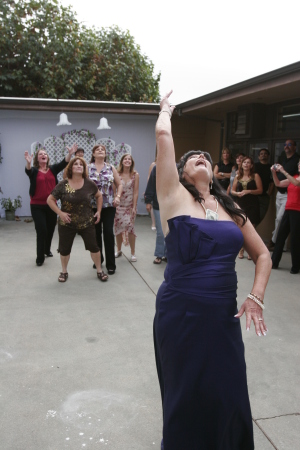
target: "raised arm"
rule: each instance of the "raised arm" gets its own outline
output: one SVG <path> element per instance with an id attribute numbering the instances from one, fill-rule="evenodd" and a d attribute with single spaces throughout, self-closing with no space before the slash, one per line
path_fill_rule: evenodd
<path id="1" fill-rule="evenodd" d="M 33 155 L 30 155 L 28 151 L 25 151 L 24 155 L 26 162 L 26 166 L 25 166 L 27 170 L 30 170 L 31 168 L 31 164 L 33 157 Z"/>
<path id="2" fill-rule="evenodd" d="M 160 106 L 161 110 L 156 125 L 157 158 L 156 169 L 156 175 L 157 179 L 156 183 L 158 200 L 160 204 L 166 197 L 173 196 L 179 188 L 179 180 L 176 168 L 175 153 L 174 144 L 171 131 L 171 117 L 175 107 L 170 105 L 169 100 L 172 90 L 161 100 Z"/>
<path id="3" fill-rule="evenodd" d="M 75 153 L 78 147 L 77 143 L 74 143 L 71 148 L 67 147 L 68 155 L 66 155 L 65 160 L 68 164 L 72 155 L 73 154 Z"/>
<path id="4" fill-rule="evenodd" d="M 274 165 L 271 168 L 273 179 L 276 186 L 281 187 L 286 187 L 291 183 L 296 186 L 299 187 L 300 185 L 300 181 L 299 177 L 296 179 L 285 171 L 283 167 L 279 164 L 277 164 L 275 170 Z M 276 172 L 280 172 L 287 178 L 284 180 L 279 180 Z"/>

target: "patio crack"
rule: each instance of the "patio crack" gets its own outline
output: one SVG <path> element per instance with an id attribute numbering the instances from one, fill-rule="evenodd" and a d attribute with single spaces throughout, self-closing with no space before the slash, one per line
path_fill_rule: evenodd
<path id="1" fill-rule="evenodd" d="M 299 416 L 300 414 L 300 413 L 296 412 L 297 413 L 291 413 L 285 414 L 269 417 L 265 417 L 261 418 L 253 419 L 255 422 L 259 420 L 266 420 L 273 419 L 281 417 L 294 416 Z"/>
<path id="2" fill-rule="evenodd" d="M 154 296 L 158 295 L 156 293 L 151 287 L 145 279 L 137 269 L 133 263 L 132 265 L 132 263 L 123 252 L 123 255 L 131 265 L 135 271 L 136 271 L 139 276 L 147 286 L 149 289 L 154 295 Z"/>
<path id="3" fill-rule="evenodd" d="M 275 418 L 291 416 L 299 416 L 300 414 L 299 412 L 295 413 L 283 414 L 281 415 L 269 417 L 261 418 L 254 419 L 252 416 L 252 419 L 255 424 L 260 430 L 273 447 L 275 450 L 279 450 L 279 449 L 268 435 L 260 425 L 258 422 L 258 421 L 263 420 L 275 419 Z"/>

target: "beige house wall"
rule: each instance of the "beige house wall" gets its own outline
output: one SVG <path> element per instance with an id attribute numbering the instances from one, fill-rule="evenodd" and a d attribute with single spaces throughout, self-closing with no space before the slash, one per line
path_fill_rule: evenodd
<path id="1" fill-rule="evenodd" d="M 174 141 L 175 149 L 176 161 L 178 161 L 183 154 L 190 150 L 202 149 L 205 147 L 206 125 L 205 120 L 195 117 L 187 116 L 183 117 L 174 115 L 172 118 L 172 132 Z"/>
<path id="2" fill-rule="evenodd" d="M 219 161 L 221 132 L 221 123 L 217 122 L 189 116 L 182 117 L 174 115 L 172 118 L 172 132 L 175 146 L 176 160 L 177 162 L 183 154 L 192 149 L 200 149 L 210 153 L 214 162 L 215 163 Z M 276 211 L 275 208 L 275 203 L 276 189 L 274 189 L 271 199 L 269 209 L 262 223 L 258 226 L 257 231 L 263 240 L 267 243 L 271 238 L 274 227 Z M 225 133 L 224 131 L 222 148 L 225 146 Z M 226 122 L 224 128 L 226 127 Z"/>
<path id="3" fill-rule="evenodd" d="M 205 125 L 206 125 L 205 140 L 203 150 L 209 152 L 212 158 L 214 163 L 219 162 L 220 147 L 221 127 L 221 123 L 219 122 L 212 121 L 206 120 Z"/>

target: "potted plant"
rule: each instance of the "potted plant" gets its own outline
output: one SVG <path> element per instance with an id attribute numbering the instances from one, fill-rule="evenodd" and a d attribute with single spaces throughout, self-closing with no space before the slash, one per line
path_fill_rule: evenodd
<path id="1" fill-rule="evenodd" d="M 22 205 L 22 200 L 21 196 L 16 197 L 18 198 L 12 200 L 9 198 L 2 198 L 0 201 L 2 207 L 5 211 L 6 216 L 6 220 L 15 220 L 15 213 L 16 209 L 21 207 Z"/>

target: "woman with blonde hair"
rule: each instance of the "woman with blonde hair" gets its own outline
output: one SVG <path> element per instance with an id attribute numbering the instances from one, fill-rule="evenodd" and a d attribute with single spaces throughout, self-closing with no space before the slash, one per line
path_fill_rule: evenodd
<path id="1" fill-rule="evenodd" d="M 122 194 L 120 199 L 120 203 L 116 209 L 116 214 L 114 223 L 117 247 L 117 251 L 115 254 L 116 259 L 122 255 L 121 247 L 123 242 L 125 246 L 129 244 L 131 249 L 131 261 L 135 262 L 137 259 L 135 255 L 135 243 L 136 235 L 134 225 L 137 210 L 137 206 L 139 187 L 139 174 L 134 169 L 134 161 L 131 155 L 128 153 L 123 155 L 121 159 L 117 170 L 119 174 L 123 188 Z"/>
<path id="2" fill-rule="evenodd" d="M 59 241 L 58 253 L 60 253 L 62 269 L 58 278 L 58 282 L 66 282 L 68 278 L 68 273 L 67 268 L 74 239 L 77 233 L 81 236 L 84 242 L 86 250 L 90 251 L 91 257 L 95 264 L 97 269 L 97 277 L 102 281 L 107 281 L 108 277 L 102 270 L 101 266 L 100 251 L 96 241 L 95 222 L 99 224 L 102 204 L 102 196 L 94 182 L 88 179 L 86 165 L 85 161 L 80 157 L 75 157 L 69 164 L 67 168 L 67 178 L 59 183 L 48 197 L 47 202 L 50 207 L 59 217 L 58 223 Z M 94 216 L 91 203 L 92 196 L 96 198 L 97 204 L 97 210 Z M 56 200 L 61 200 L 61 210 L 56 204 Z"/>
<path id="3" fill-rule="evenodd" d="M 219 183 L 226 191 L 230 183 L 230 178 L 233 165 L 231 161 L 231 154 L 229 149 L 225 147 L 224 149 L 223 147 L 221 159 L 215 166 L 214 169 L 214 174 Z"/>

